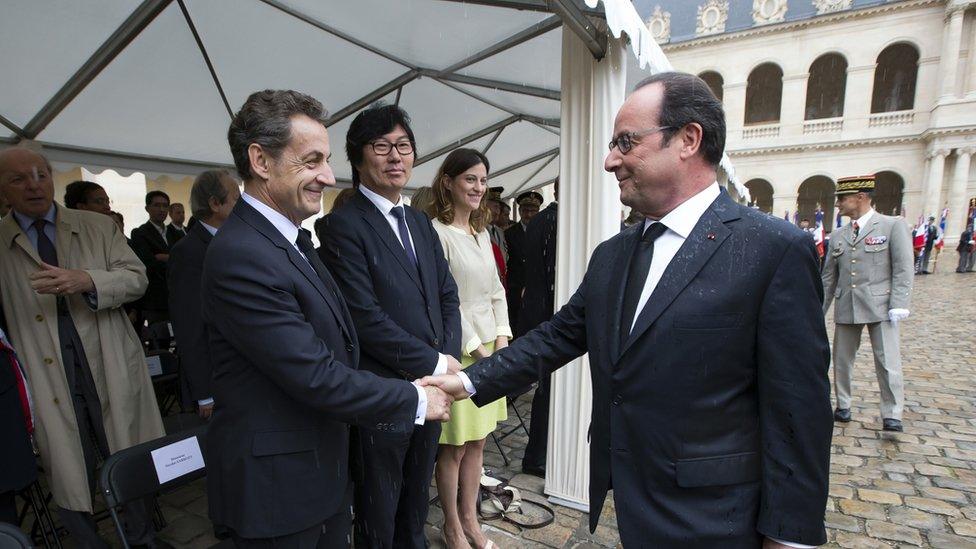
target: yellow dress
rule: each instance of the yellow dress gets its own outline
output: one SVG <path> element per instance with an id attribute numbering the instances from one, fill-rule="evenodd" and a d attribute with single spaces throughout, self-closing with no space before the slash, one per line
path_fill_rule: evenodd
<path id="1" fill-rule="evenodd" d="M 475 235 L 471 235 L 459 229 L 434 220 L 433 225 L 438 234 L 452 274 L 458 286 L 462 331 L 462 369 L 476 362 L 470 354 L 481 344 L 491 353 L 494 349 L 494 342 L 497 337 L 513 337 L 509 324 L 504 289 L 498 276 L 489 235 L 484 230 Z M 458 446 L 470 441 L 482 440 L 495 430 L 498 422 L 507 419 L 507 403 L 504 397 L 479 408 L 469 400 L 455 402 L 451 409 L 451 420 L 443 424 L 439 443 Z"/>

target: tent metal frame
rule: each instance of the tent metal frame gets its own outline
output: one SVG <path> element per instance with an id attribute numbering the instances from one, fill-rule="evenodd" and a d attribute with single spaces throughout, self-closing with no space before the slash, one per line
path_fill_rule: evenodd
<path id="1" fill-rule="evenodd" d="M 559 120 L 539 117 L 505 107 L 459 85 L 463 84 L 556 101 L 560 101 L 560 91 L 511 82 L 460 74 L 461 70 L 565 25 L 582 39 L 596 60 L 606 55 L 607 38 L 593 20 L 606 17 L 601 10 L 588 8 L 579 0 L 443 0 L 478 5 L 549 13 L 553 15 L 503 39 L 442 69 L 418 66 L 327 24 L 277 0 L 255 0 L 363 49 L 406 68 L 405 72 L 336 111 L 327 121 L 327 126 L 333 125 L 394 91 L 398 105 L 402 90 L 406 85 L 422 77 L 427 77 L 483 103 L 508 113 L 509 117 L 441 147 L 417 159 L 416 166 L 494 132 L 493 137 L 483 150 L 488 151 L 507 126 L 523 120 L 554 134 L 559 135 Z M 132 41 L 172 4 L 174 0 L 144 0 L 22 128 L 0 114 L 0 124 L 15 134 L 15 138 L 1 138 L 0 143 L 15 143 L 21 140 L 34 140 Z M 123 153 L 42 142 L 45 148 L 64 152 L 105 156 L 133 162 L 144 161 L 156 166 L 169 166 L 182 169 L 214 166 L 214 163 Z M 184 0 L 176 0 L 210 73 L 215 87 L 230 117 L 233 112 L 203 41 L 194 24 Z M 554 148 L 495 171 L 492 175 L 496 177 L 544 158 L 550 158 L 543 168 L 558 156 L 559 148 Z M 540 172 L 541 168 L 516 190 L 523 188 Z"/>

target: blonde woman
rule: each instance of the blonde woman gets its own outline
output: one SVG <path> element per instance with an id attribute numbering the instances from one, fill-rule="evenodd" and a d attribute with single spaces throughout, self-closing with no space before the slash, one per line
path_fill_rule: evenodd
<path id="1" fill-rule="evenodd" d="M 477 150 L 460 148 L 448 155 L 433 182 L 433 201 L 428 212 L 458 287 L 462 332 L 462 368 L 508 345 L 512 332 L 509 325 L 505 293 L 496 269 L 491 240 L 486 228 L 490 220 L 485 198 L 489 165 L 487 158 Z M 435 473 L 437 487 L 445 518 L 444 535 L 449 548 L 489 548 L 494 544 L 482 533 L 477 514 L 477 504 L 486 438 L 507 415 L 506 402 L 503 398 L 481 408 L 466 400 L 455 402 L 451 410 L 451 420 L 443 425 Z"/>

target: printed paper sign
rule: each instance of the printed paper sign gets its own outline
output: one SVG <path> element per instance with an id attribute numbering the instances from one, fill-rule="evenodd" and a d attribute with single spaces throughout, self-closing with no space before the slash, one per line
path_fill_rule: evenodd
<path id="1" fill-rule="evenodd" d="M 146 361 L 149 371 L 151 377 L 162 375 L 163 371 L 160 356 L 150 356 L 146 357 Z"/>
<path id="2" fill-rule="evenodd" d="M 194 436 L 152 451 L 151 454 L 160 485 L 164 483 L 197 470 L 205 467 L 204 461 L 197 437 Z"/>

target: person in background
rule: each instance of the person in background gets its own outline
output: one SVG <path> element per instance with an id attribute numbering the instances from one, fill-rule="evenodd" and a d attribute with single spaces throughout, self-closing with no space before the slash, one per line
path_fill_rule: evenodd
<path id="1" fill-rule="evenodd" d="M 185 209 L 183 203 L 171 203 L 168 211 L 170 220 L 171 220 L 166 229 L 166 235 L 169 246 L 171 247 L 176 244 L 179 240 L 187 234 L 188 227 L 184 227 L 185 215 Z"/>
<path id="2" fill-rule="evenodd" d="M 488 188 L 486 200 L 487 205 L 490 215 L 490 222 L 486 228 L 492 241 L 494 255 L 495 255 L 497 270 L 502 283 L 507 289 L 507 265 L 509 260 L 507 243 L 505 239 L 504 231 L 500 225 L 503 205 L 502 194 L 504 187 L 500 186 Z"/>
<path id="3" fill-rule="evenodd" d="M 508 250 L 508 260 L 506 264 L 506 286 L 509 317 L 512 323 L 517 326 L 521 307 L 522 294 L 525 283 L 525 253 L 524 244 L 526 227 L 533 217 L 538 213 L 543 200 L 542 195 L 535 191 L 528 191 L 519 195 L 516 199 L 519 209 L 519 222 L 515 223 L 504 231 L 505 239 Z"/>
<path id="4" fill-rule="evenodd" d="M 957 248 L 959 255 L 959 260 L 956 273 L 973 272 L 973 256 L 976 251 L 976 240 L 974 240 L 974 228 L 973 223 L 969 223 L 961 235 Z"/>
<path id="5" fill-rule="evenodd" d="M 423 186 L 418 188 L 410 198 L 410 206 L 415 209 L 429 215 L 428 213 L 433 202 L 433 194 L 430 186 Z"/>
<path id="6" fill-rule="evenodd" d="M 474 149 L 458 148 L 446 157 L 433 182 L 434 201 L 430 213 L 452 274 L 457 283 L 461 307 L 462 368 L 507 346 L 513 334 L 510 327 L 504 290 L 494 266 L 495 258 L 487 228 L 490 218 L 486 197 L 489 162 L 483 154 Z M 481 409 L 468 400 L 453 403 L 450 420 L 443 425 L 435 474 L 438 493 L 444 513 L 444 533 L 448 547 L 490 547 L 492 542 L 485 537 L 478 522 L 477 506 L 483 463 L 483 452 L 486 438 L 508 414 L 504 396 Z"/>
<path id="7" fill-rule="evenodd" d="M 79 180 L 68 184 L 65 190 L 64 203 L 67 208 L 91 211 L 108 215 L 111 213 L 111 202 L 104 188 L 96 183 L 88 181 Z"/>
<path id="8" fill-rule="evenodd" d="M 150 324 L 169 320 L 166 270 L 170 251 L 165 222 L 169 212 L 169 196 L 161 191 L 156 190 L 148 192 L 145 198 L 145 208 L 149 216 L 149 221 L 131 231 L 131 246 L 145 266 L 149 284 L 145 294 L 137 304 L 142 319 Z"/>
<path id="9" fill-rule="evenodd" d="M 116 211 L 111 211 L 109 214 L 115 222 L 119 229 L 124 234 L 124 216 L 120 213 Z M 127 242 L 130 240 L 126 237 Z"/>
<path id="10" fill-rule="evenodd" d="M 0 326 L 0 439 L 4 445 L 0 465 L 0 522 L 18 524 L 15 494 L 36 481 L 38 470 L 30 438 L 34 430 L 29 391 L 26 381 L 26 375 L 4 330 Z M 3 325 L 3 313 L 0 311 L 0 325 Z"/>
<path id="11" fill-rule="evenodd" d="M 197 405 L 198 413 L 202 419 L 210 419 L 214 404 L 211 386 L 212 368 L 208 344 L 201 312 L 202 271 L 206 252 L 212 238 L 227 219 L 240 196 L 239 183 L 225 170 L 209 170 L 198 175 L 191 189 L 190 200 L 193 215 L 198 221 L 189 232 L 172 247 L 167 271 L 169 307 L 182 372 L 189 398 Z"/>

